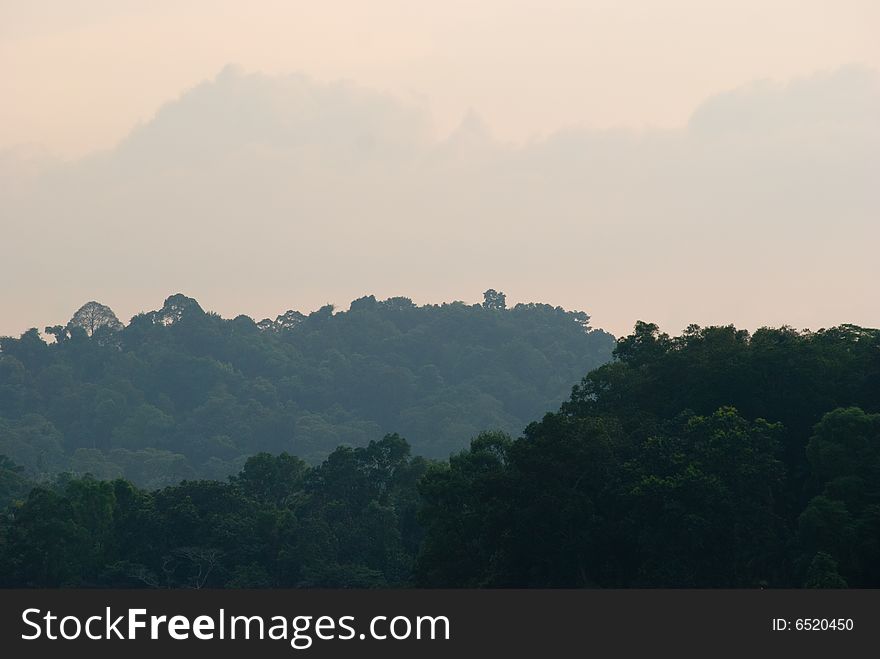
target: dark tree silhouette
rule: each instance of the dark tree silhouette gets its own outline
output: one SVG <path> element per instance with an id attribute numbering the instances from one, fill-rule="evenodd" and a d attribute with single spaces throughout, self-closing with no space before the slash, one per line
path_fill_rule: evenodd
<path id="1" fill-rule="evenodd" d="M 82 329 L 90 338 L 101 330 L 108 332 L 117 332 L 123 329 L 123 325 L 109 307 L 95 301 L 90 301 L 78 309 L 68 323 L 67 327 L 68 331 L 78 328 Z M 51 328 L 47 328 L 47 332 L 55 334 L 57 341 L 58 335 L 53 331 L 57 326 Z"/>
<path id="2" fill-rule="evenodd" d="M 484 298 L 483 307 L 487 309 L 500 310 L 506 310 L 506 297 L 503 292 L 499 292 L 493 289 L 489 289 L 482 294 Z"/>
<path id="3" fill-rule="evenodd" d="M 190 313 L 203 314 L 203 310 L 197 301 L 180 293 L 167 297 L 161 309 L 150 314 L 151 319 L 154 323 L 167 326 L 175 323 L 181 320 L 186 314 Z"/>

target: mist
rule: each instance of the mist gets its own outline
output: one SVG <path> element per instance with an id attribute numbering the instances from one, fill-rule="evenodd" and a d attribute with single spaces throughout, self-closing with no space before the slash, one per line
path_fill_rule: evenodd
<path id="1" fill-rule="evenodd" d="M 425 106 L 349 82 L 323 83 L 302 75 L 265 75 L 230 66 L 166 104 L 113 149 L 68 162 L 54 161 L 37 149 L 4 150 L 0 157 L 0 209 L 4 239 L 0 275 L 9 283 L 0 294 L 0 333 L 17 334 L 29 327 L 65 322 L 82 301 L 98 298 L 124 318 L 159 306 L 166 295 L 180 290 L 221 314 L 272 317 L 290 307 L 308 312 L 330 302 L 343 308 L 360 295 L 406 295 L 418 302 L 477 301 L 487 287 L 504 290 L 512 301 L 543 301 L 589 312 L 595 325 L 621 335 L 643 318 L 674 332 L 689 324 L 788 325 L 816 329 L 840 323 L 880 325 L 876 298 L 880 155 L 880 76 L 876 70 L 855 66 L 787 81 L 760 81 L 705 99 L 682 129 L 604 130 L 573 128 L 519 143 L 498 139 L 476 111 L 469 112 L 454 131 L 438 138 Z"/>

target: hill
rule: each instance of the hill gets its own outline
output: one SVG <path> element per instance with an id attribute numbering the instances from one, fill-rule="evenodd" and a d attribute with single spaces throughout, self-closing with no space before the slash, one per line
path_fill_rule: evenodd
<path id="1" fill-rule="evenodd" d="M 8 459 L 0 458 L 0 503 L 14 502 L 0 518 L 0 586 L 204 587 L 735 587 L 879 587 L 880 575 L 880 331 L 847 326 L 813 332 L 763 328 L 753 334 L 731 327 L 690 328 L 679 337 L 669 337 L 650 324 L 638 323 L 633 334 L 617 341 L 614 361 L 589 372 L 561 408 L 529 426 L 518 439 L 497 431 L 480 433 L 467 448 L 443 461 L 413 456 L 405 439 L 393 433 L 360 447 L 336 447 L 322 463 L 310 465 L 290 454 L 251 456 L 238 475 L 223 481 L 189 481 L 149 492 L 125 482 L 61 476 L 49 483 L 34 484 Z"/>
<path id="2" fill-rule="evenodd" d="M 62 471 L 108 479 L 123 477 L 150 489 L 192 478 L 223 478 L 238 471 L 249 456 L 262 452 L 294 454 L 314 464 L 340 445 L 362 446 L 396 431 L 408 438 L 416 455 L 439 459 L 459 450 L 477 433 L 490 428 L 515 433 L 567 394 L 584 373 L 610 359 L 614 337 L 590 327 L 588 315 L 542 304 L 520 304 L 508 309 L 503 293 L 486 291 L 484 304 L 468 305 L 461 302 L 419 306 L 406 298 L 378 300 L 370 296 L 353 301 L 346 312 L 324 307 L 307 315 L 293 310 L 258 322 L 244 315 L 229 320 L 203 310 L 196 300 L 180 294 L 170 296 L 159 310 L 138 314 L 125 326 L 108 307 L 93 301 L 82 306 L 67 324 L 45 328 L 55 341 L 47 344 L 35 328 L 16 338 L 0 338 L 0 452 L 24 468 L 28 477 L 45 480 Z"/>

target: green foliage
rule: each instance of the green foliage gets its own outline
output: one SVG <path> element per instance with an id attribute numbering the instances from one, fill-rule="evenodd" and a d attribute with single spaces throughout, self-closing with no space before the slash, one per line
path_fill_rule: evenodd
<path id="1" fill-rule="evenodd" d="M 839 574 L 837 563 L 832 556 L 824 552 L 818 552 L 810 563 L 806 581 L 804 585 L 807 588 L 846 588 L 848 584 Z"/>
<path id="2" fill-rule="evenodd" d="M 46 328 L 56 341 L 47 345 L 35 329 L 15 338 L 0 338 L 0 452 L 8 455 L 33 478 L 44 481 L 62 471 L 108 478 L 121 476 L 149 489 L 172 484 L 184 478 L 223 478 L 238 471 L 249 456 L 262 452 L 295 454 L 314 465 L 339 445 L 366 446 L 371 439 L 399 431 L 411 440 L 416 454 L 442 458 L 465 447 L 468 438 L 489 427 L 513 433 L 562 398 L 583 373 L 611 358 L 612 336 L 590 328 L 586 314 L 543 305 L 520 305 L 508 310 L 503 294 L 488 290 L 485 305 L 450 304 L 418 306 L 407 298 L 355 300 L 348 311 L 336 312 L 329 305 L 309 315 L 293 311 L 255 323 L 244 315 L 226 321 L 180 293 L 168 298 L 161 309 L 137 315 L 124 328 L 110 309 L 94 301 L 82 306 L 67 325 Z"/>
<path id="3" fill-rule="evenodd" d="M 16 464 L 6 455 L 0 455 L 0 510 L 4 509 L 14 502 L 26 496 L 32 485 L 24 475 L 24 468 Z"/>
<path id="4" fill-rule="evenodd" d="M 5 586 L 154 587 L 200 588 L 207 587 L 358 587 L 405 586 L 411 582 L 412 560 L 420 540 L 420 529 L 414 522 L 418 500 L 415 486 L 427 467 L 424 459 L 411 457 L 409 445 L 397 435 L 390 435 L 363 448 L 338 448 L 321 466 L 311 467 L 293 456 L 260 454 L 249 459 L 240 473 L 225 483 L 217 481 L 188 481 L 152 492 L 140 490 L 123 480 L 99 481 L 89 478 L 59 479 L 54 485 L 38 487 L 11 508 L 0 534 L 0 584 Z M 0 463 L 0 488 L 11 484 L 18 493 L 21 485 L 9 481 L 7 472 L 17 470 L 5 457 Z"/>
<path id="5" fill-rule="evenodd" d="M 880 586 L 880 417 L 880 397 L 880 332 L 849 326 L 811 332 L 764 328 L 752 335 L 732 327 L 689 328 L 678 338 L 661 333 L 656 325 L 639 322 L 633 334 L 618 341 L 614 361 L 589 373 L 558 411 L 527 427 L 520 440 L 493 441 L 483 437 L 447 464 L 430 469 L 421 485 L 425 537 L 416 563 L 417 583 L 427 586 L 582 587 L 736 587 L 826 585 Z"/>
<path id="6" fill-rule="evenodd" d="M 844 579 L 851 584 L 880 584 L 880 480 L 880 414 L 868 414 L 858 408 L 839 408 L 824 415 L 815 428 L 806 450 L 812 477 L 811 489 L 821 493 L 812 499 L 798 520 L 800 537 L 805 552 L 814 551 L 831 556 Z"/>
<path id="7" fill-rule="evenodd" d="M 764 328 L 752 334 L 731 327 L 691 328 L 674 338 L 643 322 L 617 344 L 614 361 L 588 372 L 560 409 L 527 426 L 517 439 L 497 427 L 511 405 L 526 410 L 537 392 L 564 385 L 568 340 L 543 341 L 549 323 L 563 335 L 593 342 L 585 316 L 536 305 L 507 308 L 500 304 L 418 307 L 406 298 L 357 300 L 344 315 L 325 308 L 307 317 L 287 313 L 276 322 L 222 321 L 180 295 L 152 316 L 139 317 L 104 344 L 76 333 L 49 347 L 34 332 L 4 343 L 0 363 L 0 448 L 12 458 L 0 458 L 0 496 L 7 509 L 0 521 L 0 576 L 6 586 L 293 587 L 880 587 L 880 332 L 849 326 L 811 332 Z M 419 429 L 419 453 L 439 453 L 473 436 L 470 446 L 444 460 L 428 461 L 396 433 L 374 440 L 387 424 Z M 315 465 L 314 456 L 337 442 L 342 443 Z M 233 464 L 238 474 L 222 481 Z"/>

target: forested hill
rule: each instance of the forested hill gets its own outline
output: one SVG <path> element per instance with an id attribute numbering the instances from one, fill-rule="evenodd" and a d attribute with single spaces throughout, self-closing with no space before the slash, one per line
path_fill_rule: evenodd
<path id="1" fill-rule="evenodd" d="M 499 432 L 480 433 L 467 448 L 445 460 L 431 461 L 412 455 L 405 439 L 393 433 L 359 448 L 338 447 L 320 464 L 309 465 L 290 454 L 252 456 L 238 475 L 223 481 L 189 481 L 151 492 L 125 482 L 63 476 L 35 487 L 14 463 L 0 456 L 0 505 L 12 502 L 0 517 L 0 586 L 209 587 L 362 587 L 385 586 L 474 587 L 880 587 L 880 331 L 846 326 L 812 332 L 765 328 L 750 334 L 732 327 L 690 328 L 679 337 L 666 336 L 654 324 L 638 323 L 633 334 L 617 341 L 614 360 L 588 373 L 563 404 L 514 438 Z M 235 328 L 215 318 L 160 327 L 146 320 L 136 341 L 144 355 L 169 349 L 165 340 L 146 338 L 178 331 L 216 351 L 213 334 L 199 327 Z M 441 308 L 427 313 L 459 313 L 474 320 L 490 310 Z M 136 349 L 124 361 L 130 373 L 142 358 Z M 89 369 L 88 350 L 77 368 Z M 262 346 L 252 328 L 242 332 Z M 49 348 L 36 346 L 34 354 L 46 356 Z M 95 348 L 95 364 L 106 354 Z"/>
<path id="2" fill-rule="evenodd" d="M 93 301 L 84 305 L 67 324 L 44 328 L 54 340 L 46 342 L 35 328 L 16 338 L 0 338 L 0 453 L 24 468 L 30 478 L 41 480 L 63 471 L 106 478 L 123 477 L 148 488 L 194 478 L 223 478 L 239 470 L 248 456 L 261 452 L 288 452 L 314 463 L 340 445 L 363 446 L 391 431 L 406 436 L 416 455 L 441 458 L 461 449 L 481 430 L 496 429 L 518 434 L 529 421 L 554 407 L 588 371 L 610 359 L 614 337 L 589 327 L 588 315 L 542 304 L 520 304 L 508 309 L 503 294 L 490 289 L 481 304 L 452 303 L 418 306 L 406 298 L 354 300 L 348 311 L 335 312 L 329 305 L 307 315 L 294 311 L 258 322 L 244 315 L 228 320 L 202 309 L 197 301 L 179 294 L 169 297 L 160 310 L 136 315 L 125 327 L 108 307 Z"/>
<path id="3" fill-rule="evenodd" d="M 425 586 L 664 586 L 719 587 L 880 586 L 880 330 L 846 325 L 814 332 L 764 328 L 752 333 L 732 327 L 689 328 L 679 337 L 669 337 L 652 324 L 637 323 L 634 333 L 618 341 L 614 361 L 590 372 L 560 409 L 528 427 L 519 440 L 487 434 L 422 481 L 424 533 L 419 576 Z"/>

